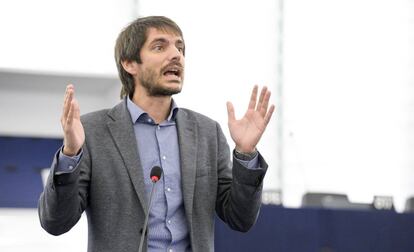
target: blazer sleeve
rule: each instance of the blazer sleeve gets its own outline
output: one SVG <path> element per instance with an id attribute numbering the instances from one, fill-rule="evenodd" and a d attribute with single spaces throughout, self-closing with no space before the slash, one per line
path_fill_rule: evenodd
<path id="1" fill-rule="evenodd" d="M 86 144 L 83 145 L 83 154 L 77 166 L 69 173 L 56 173 L 58 158 L 57 156 L 60 149 L 56 154 L 52 163 L 49 176 L 46 183 L 44 190 L 40 197 L 38 204 L 38 212 L 41 225 L 47 232 L 53 235 L 59 235 L 68 231 L 77 223 L 88 204 L 88 194 L 90 178 L 91 174 L 89 153 Z"/>
<path id="2" fill-rule="evenodd" d="M 231 163 L 230 156 L 230 150 L 224 135 L 218 123 L 217 130 L 218 145 L 217 152 L 218 182 L 218 187 L 216 203 L 216 211 L 219 217 L 233 229 L 242 232 L 246 232 L 255 224 L 261 205 L 261 198 L 263 183 L 263 179 L 267 170 L 268 165 L 259 152 L 259 169 L 248 169 L 235 159 Z"/>

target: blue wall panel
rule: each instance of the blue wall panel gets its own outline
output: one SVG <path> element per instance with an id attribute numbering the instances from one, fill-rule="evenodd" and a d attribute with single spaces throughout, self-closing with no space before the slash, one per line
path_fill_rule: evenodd
<path id="1" fill-rule="evenodd" d="M 41 169 L 49 167 L 52 161 L 53 156 L 56 151 L 62 144 L 62 139 L 56 139 L 33 138 L 23 137 L 0 137 L 0 207 L 15 207 L 36 208 L 39 196 L 43 189 L 43 185 L 41 175 Z"/>

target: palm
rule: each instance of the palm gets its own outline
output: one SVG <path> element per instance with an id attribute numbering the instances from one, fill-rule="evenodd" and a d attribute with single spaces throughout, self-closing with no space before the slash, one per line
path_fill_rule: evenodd
<path id="1" fill-rule="evenodd" d="M 230 102 L 227 103 L 228 115 L 228 123 L 231 136 L 236 145 L 236 149 L 243 152 L 252 152 L 255 148 L 264 132 L 274 110 L 273 104 L 268 110 L 270 95 L 270 93 L 265 86 L 262 90 L 258 102 L 257 101 L 257 95 L 258 87 L 254 86 L 248 108 L 244 116 L 240 120 L 236 120 L 233 106 Z"/>
<path id="2" fill-rule="evenodd" d="M 80 111 L 79 106 L 74 96 L 74 89 L 73 85 L 68 85 L 66 90 L 63 111 L 61 119 L 61 122 L 64 134 L 64 153 L 72 156 L 78 153 L 82 146 L 85 140 L 85 135 L 84 130 L 82 124 L 80 120 Z"/>
<path id="3" fill-rule="evenodd" d="M 67 125 L 65 129 L 64 128 L 65 134 L 65 145 L 69 150 L 79 150 L 83 144 L 85 139 L 85 136 L 83 127 L 81 123 L 80 118 L 73 118 L 73 120 L 72 125 Z"/>

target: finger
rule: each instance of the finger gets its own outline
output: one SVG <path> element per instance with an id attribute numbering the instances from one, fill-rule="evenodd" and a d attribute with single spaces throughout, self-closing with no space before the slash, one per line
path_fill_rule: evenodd
<path id="1" fill-rule="evenodd" d="M 229 123 L 235 120 L 235 113 L 233 104 L 231 102 L 227 102 L 226 106 L 227 104 L 228 120 Z"/>
<path id="2" fill-rule="evenodd" d="M 261 116 L 264 117 L 266 115 L 268 108 L 270 98 L 271 94 L 271 92 L 267 90 L 267 91 L 264 97 L 260 111 Z"/>
<path id="3" fill-rule="evenodd" d="M 253 88 L 249 104 L 248 109 L 252 109 L 254 110 L 256 106 L 257 97 L 258 87 L 256 84 Z"/>
<path id="4" fill-rule="evenodd" d="M 264 98 L 265 98 L 266 90 L 267 92 L 267 88 L 266 86 L 262 88 L 259 98 L 259 101 L 256 108 L 256 111 L 261 111 L 262 106 Z"/>
<path id="5" fill-rule="evenodd" d="M 264 119 L 265 124 L 266 126 L 269 122 L 275 109 L 275 106 L 273 105 L 271 105 L 268 112 L 267 113 Z"/>
<path id="6" fill-rule="evenodd" d="M 70 107 L 71 100 L 73 99 L 74 91 L 73 85 L 69 84 L 66 89 L 65 94 L 63 108 L 62 115 L 62 119 L 66 120 Z"/>
<path id="7" fill-rule="evenodd" d="M 62 115 L 63 116 L 65 111 L 65 107 L 67 103 L 68 97 L 68 88 L 69 90 L 68 85 L 65 90 L 64 96 L 62 110 L 63 108 Z"/>
<path id="8" fill-rule="evenodd" d="M 66 87 L 64 97 L 64 104 L 67 102 L 68 96 L 70 90 L 74 90 L 74 86 L 72 84 L 68 84 Z"/>
<path id="9" fill-rule="evenodd" d="M 71 104 L 73 100 L 73 90 L 68 90 L 68 96 L 67 94 L 66 104 L 64 106 L 63 116 L 66 120 L 67 119 L 69 112 L 71 108 Z"/>
<path id="10" fill-rule="evenodd" d="M 71 101 L 69 105 L 69 109 L 66 119 L 66 126 L 71 126 L 73 121 L 73 117 L 75 112 L 74 109 L 75 111 L 75 101 Z"/>
<path id="11" fill-rule="evenodd" d="M 73 118 L 80 119 L 80 107 L 78 102 L 77 99 L 73 99 Z"/>

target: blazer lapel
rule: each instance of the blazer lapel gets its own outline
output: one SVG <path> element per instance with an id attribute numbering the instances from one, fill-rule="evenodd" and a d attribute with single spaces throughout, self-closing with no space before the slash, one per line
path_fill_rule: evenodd
<path id="1" fill-rule="evenodd" d="M 144 212 L 146 213 L 147 209 L 147 200 L 145 194 L 145 190 L 143 170 L 139 158 L 136 140 L 131 118 L 128 110 L 126 106 L 126 99 L 108 112 L 108 116 L 107 125 L 117 148 L 122 157 L 132 183 L 139 199 Z"/>
<path id="2" fill-rule="evenodd" d="M 192 217 L 193 203 L 196 169 L 197 145 L 197 129 L 194 121 L 193 121 L 188 118 L 188 114 L 184 109 L 179 109 L 177 114 L 177 118 L 176 122 L 177 124 L 178 138 L 180 150 L 180 157 L 182 186 L 182 190 L 185 210 L 187 219 L 189 223 L 190 230 L 192 230 Z"/>

